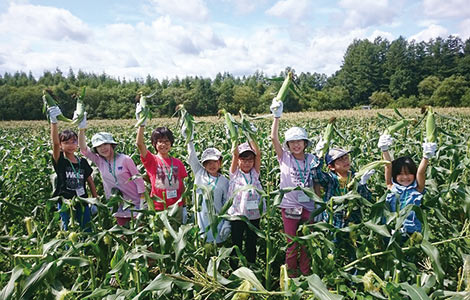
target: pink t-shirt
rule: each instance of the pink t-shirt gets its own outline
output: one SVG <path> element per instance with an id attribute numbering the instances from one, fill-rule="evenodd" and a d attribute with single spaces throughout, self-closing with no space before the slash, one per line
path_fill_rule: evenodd
<path id="1" fill-rule="evenodd" d="M 234 194 L 237 190 L 249 184 L 250 184 L 259 189 L 263 189 L 262 188 L 259 178 L 259 173 L 256 172 L 255 168 L 252 168 L 249 173 L 245 173 L 238 169 L 235 172 L 230 174 L 230 178 L 228 194 L 229 200 L 233 195 L 234 198 L 231 206 L 227 212 L 227 214 L 237 216 L 245 216 L 251 220 L 259 219 L 261 215 L 260 214 L 259 207 L 260 195 L 254 190 L 244 190 Z M 263 198 L 263 210 L 265 210 L 265 201 Z"/>
<path id="2" fill-rule="evenodd" d="M 156 196 L 161 199 L 165 199 L 167 208 L 179 200 L 184 190 L 183 178 L 188 176 L 187 172 L 182 162 L 178 158 L 171 157 L 163 159 L 147 150 L 147 152 L 145 159 L 141 156 L 141 160 L 145 168 L 150 179 L 152 188 L 151 191 L 151 196 Z M 155 210 L 164 210 L 164 203 L 154 201 Z M 184 202 L 180 202 L 179 205 L 182 206 Z"/>
<path id="3" fill-rule="evenodd" d="M 106 199 L 110 197 L 112 188 L 118 188 L 122 193 L 124 199 L 132 201 L 137 208 L 140 208 L 140 194 L 144 193 L 145 189 L 144 181 L 141 177 L 131 181 L 128 180 L 133 176 L 140 174 L 133 160 L 127 155 L 116 153 L 114 160 L 108 163 L 106 159 L 87 148 L 87 149 L 81 151 L 82 154 L 93 162 L 99 169 L 102 179 Z M 131 213 L 130 210 L 123 210 L 121 206 L 115 216 L 118 217 L 130 217 Z"/>
<path id="4" fill-rule="evenodd" d="M 295 187 L 300 185 L 306 188 L 311 188 L 313 191 L 313 182 L 310 175 L 310 165 L 315 156 L 309 154 L 305 154 L 305 160 L 296 160 L 294 156 L 288 151 L 283 151 L 281 159 L 278 159 L 280 166 L 280 188 Z M 305 194 L 301 191 L 293 191 L 284 195 L 284 196 L 279 207 L 284 208 L 293 208 L 301 206 L 309 211 L 313 211 L 315 207 L 313 199 L 309 201 L 305 198 Z"/>

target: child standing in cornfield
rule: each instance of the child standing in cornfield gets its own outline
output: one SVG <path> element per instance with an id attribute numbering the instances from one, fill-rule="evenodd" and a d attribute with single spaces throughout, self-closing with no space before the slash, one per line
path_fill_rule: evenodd
<path id="1" fill-rule="evenodd" d="M 182 162 L 178 159 L 170 156 L 170 151 L 174 142 L 174 137 L 172 131 L 165 127 L 157 127 L 153 132 L 151 136 L 151 142 L 157 154 L 151 153 L 146 147 L 144 141 L 144 134 L 146 121 L 140 123 L 137 133 L 136 143 L 141 156 L 141 160 L 146 170 L 150 180 L 151 186 L 151 192 L 150 196 L 157 196 L 162 201 L 154 201 L 155 209 L 160 211 L 166 209 L 172 205 L 176 204 L 180 207 L 177 212 L 176 219 L 177 223 L 181 224 L 183 220 L 183 207 L 184 203 L 181 199 L 184 189 L 183 179 L 188 176 L 187 172 Z M 138 103 L 136 110 L 136 114 L 138 120 L 142 109 Z"/>
<path id="2" fill-rule="evenodd" d="M 251 141 L 242 144 L 233 150 L 233 156 L 230 171 L 230 178 L 228 195 L 229 199 L 233 198 L 233 203 L 226 214 L 233 216 L 245 216 L 254 228 L 259 228 L 261 213 L 266 207 L 264 200 L 262 200 L 258 192 L 255 189 L 239 190 L 247 185 L 251 185 L 258 189 L 262 189 L 259 178 L 260 174 L 261 158 L 260 149 L 255 141 Z M 232 235 L 232 243 L 237 246 L 242 251 L 243 240 L 245 243 L 245 249 L 244 253 L 246 258 L 249 263 L 255 263 L 257 250 L 256 249 L 257 235 L 248 225 L 244 220 L 234 220 L 230 222 Z M 236 262 L 232 260 L 232 268 L 236 268 Z M 260 203 L 262 206 L 262 211 L 260 211 Z"/>
<path id="3" fill-rule="evenodd" d="M 283 110 L 283 103 L 274 99 L 270 108 L 274 117 L 271 133 L 271 138 L 280 166 L 280 188 L 294 187 L 299 186 L 310 189 L 314 189 L 313 181 L 310 175 L 310 165 L 317 160 L 316 156 L 304 152 L 311 143 L 304 128 L 293 127 L 285 132 L 285 143 L 281 145 L 278 132 L 280 118 Z M 314 199 L 309 198 L 303 191 L 293 191 L 284 195 L 280 205 L 284 229 L 284 233 L 290 236 L 296 236 L 299 225 L 303 223 L 311 223 L 315 220 L 310 216 L 315 209 Z M 287 250 L 285 260 L 290 277 L 297 277 L 298 265 L 303 276 L 310 274 L 310 261 L 307 250 L 305 245 L 301 246 L 297 243 L 293 243 Z M 292 240 L 288 237 L 287 241 L 291 244 Z M 317 186 L 317 194 L 319 194 L 319 190 Z"/>
<path id="4" fill-rule="evenodd" d="M 387 134 L 382 134 L 379 139 L 378 146 L 381 149 L 384 159 L 392 162 L 391 166 L 386 164 L 385 169 L 385 178 L 387 187 L 389 191 L 386 197 L 386 201 L 390 207 L 390 211 L 395 212 L 404 208 L 409 205 L 413 205 L 420 206 L 425 190 L 426 171 L 429 161 L 435 154 L 437 147 L 437 143 L 432 143 L 424 142 L 422 146 L 423 148 L 423 156 L 418 168 L 411 157 L 406 156 L 398 158 L 392 161 L 390 156 L 389 149 L 393 143 L 391 136 Z M 417 217 L 415 211 L 410 211 L 403 224 L 400 230 L 403 238 L 402 242 L 405 242 L 413 232 L 422 232 L 422 225 L 420 221 Z"/>
<path id="5" fill-rule="evenodd" d="M 97 197 L 95 185 L 92 176 L 92 169 L 87 160 L 79 157 L 75 153 L 78 147 L 78 137 L 76 133 L 70 130 L 65 130 L 58 134 L 58 122 L 57 117 L 63 114 L 58 106 L 53 106 L 48 109 L 48 114 L 51 125 L 51 133 L 53 165 L 55 171 L 57 175 L 56 188 L 53 195 L 62 197 L 66 199 L 71 199 L 75 196 L 87 198 L 88 194 L 86 188 L 86 183 L 88 183 L 92 196 Z M 77 203 L 74 208 L 75 210 L 75 220 L 77 220 L 81 228 L 87 231 L 92 231 L 89 223 L 91 220 L 91 210 L 88 204 Z M 63 230 L 68 230 L 70 215 L 68 211 L 60 212 Z M 60 198 L 58 205 L 59 212 L 62 208 L 63 202 Z"/>
<path id="6" fill-rule="evenodd" d="M 106 199 L 109 199 L 116 189 L 121 193 L 123 198 L 132 202 L 137 210 L 142 208 L 145 200 L 143 194 L 145 191 L 145 186 L 142 178 L 137 178 L 134 180 L 130 180 L 131 177 L 140 174 L 134 162 L 129 156 L 115 151 L 117 144 L 110 133 L 102 132 L 96 133 L 92 138 L 92 149 L 89 149 L 86 143 L 85 131 L 86 129 L 86 112 L 83 119 L 78 125 L 79 129 L 79 142 L 81 153 L 92 161 L 99 169 L 102 179 Z M 130 209 L 123 209 L 123 204 L 120 204 L 117 211 L 114 215 L 118 225 L 123 226 L 129 223 L 132 215 Z"/>
<path id="7" fill-rule="evenodd" d="M 229 180 L 221 174 L 220 170 L 222 165 L 222 154 L 217 148 L 208 148 L 204 150 L 201 156 L 201 161 L 198 160 L 194 146 L 192 135 L 187 145 L 189 158 L 188 160 L 195 177 L 195 185 L 200 186 L 205 185 L 209 187 L 212 193 L 212 199 L 208 199 L 203 195 L 201 209 L 197 213 L 197 220 L 200 230 L 205 236 L 205 241 L 210 244 L 215 240 L 216 243 L 221 243 L 226 240 L 230 231 L 230 223 L 226 220 L 222 220 L 217 226 L 217 232 L 213 234 L 210 215 L 215 216 L 221 212 L 222 208 L 228 199 L 228 194 Z M 186 140 L 185 127 L 180 131 Z M 197 194 L 202 194 L 201 190 L 198 187 Z"/>

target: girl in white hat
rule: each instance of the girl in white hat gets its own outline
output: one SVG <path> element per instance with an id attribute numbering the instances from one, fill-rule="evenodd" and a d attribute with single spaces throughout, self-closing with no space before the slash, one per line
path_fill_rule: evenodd
<path id="1" fill-rule="evenodd" d="M 92 149 L 88 148 L 85 135 L 86 123 L 86 113 L 82 122 L 78 123 L 79 133 L 78 139 L 81 153 L 92 161 L 99 169 L 102 179 L 106 200 L 110 197 L 116 189 L 119 190 L 123 198 L 134 203 L 136 209 L 140 209 L 143 205 L 145 200 L 143 194 L 145 190 L 144 182 L 142 178 L 138 178 L 134 180 L 128 180 L 132 177 L 140 174 L 134 162 L 129 156 L 116 152 L 115 148 L 117 144 L 110 133 L 102 132 L 96 133 L 92 138 Z M 122 203 L 114 215 L 117 221 L 118 225 L 124 226 L 130 221 L 132 214 L 130 209 L 123 209 Z"/>
<path id="2" fill-rule="evenodd" d="M 216 216 L 221 212 L 222 208 L 228 199 L 227 193 L 228 193 L 229 182 L 227 178 L 221 174 L 220 170 L 222 165 L 222 154 L 217 148 L 208 148 L 204 150 L 201 157 L 201 162 L 197 157 L 192 137 L 187 146 L 189 158 L 188 162 L 194 174 L 195 179 L 194 183 L 198 186 L 206 185 L 210 188 L 213 194 L 212 201 L 203 196 L 201 208 L 197 215 L 197 219 L 200 230 L 200 233 L 204 234 L 207 243 L 211 243 L 215 240 L 216 243 L 221 243 L 226 240 L 230 231 L 230 223 L 223 219 L 217 226 L 217 231 L 215 235 L 212 231 L 211 216 Z M 186 139 L 185 127 L 181 129 L 182 136 Z M 198 188 L 197 193 L 202 194 L 202 190 Z"/>
<path id="3" fill-rule="evenodd" d="M 285 132 L 285 140 L 283 144 L 280 143 L 278 131 L 280 119 L 283 109 L 283 103 L 275 98 L 270 108 L 274 118 L 271 133 L 271 138 L 273 146 L 275 150 L 280 167 L 281 174 L 280 179 L 280 188 L 295 187 L 300 186 L 304 188 L 314 189 L 314 185 L 311 179 L 310 172 L 310 165 L 317 160 L 316 156 L 311 154 L 305 153 L 306 148 L 312 144 L 304 128 L 296 127 L 292 127 Z M 315 208 L 314 199 L 310 198 L 302 191 L 292 191 L 284 195 L 280 205 L 285 233 L 290 236 L 296 236 L 297 229 L 301 223 L 309 223 L 313 222 L 311 215 Z M 301 246 L 297 243 L 293 243 L 287 250 L 286 255 L 286 262 L 290 277 L 296 277 L 298 274 L 298 266 L 303 275 L 310 274 L 310 261 L 307 251 L 306 246 Z M 315 191 L 319 195 L 319 187 L 315 186 Z M 286 239 L 290 243 L 291 239 Z"/>

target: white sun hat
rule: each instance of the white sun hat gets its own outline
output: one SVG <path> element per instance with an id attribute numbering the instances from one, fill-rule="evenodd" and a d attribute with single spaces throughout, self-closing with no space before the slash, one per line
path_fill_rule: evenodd
<path id="1" fill-rule="evenodd" d="M 220 159 L 222 155 L 220 151 L 218 149 L 214 148 L 208 148 L 204 150 L 201 157 L 201 163 L 204 163 L 205 161 L 212 160 L 218 160 Z"/>
<path id="2" fill-rule="evenodd" d="M 283 144 L 284 149 L 289 149 L 287 143 L 287 142 L 292 141 L 299 140 L 303 140 L 307 141 L 307 146 L 305 147 L 311 146 L 312 143 L 308 137 L 307 133 L 304 128 L 296 127 L 292 127 L 286 131 L 285 134 L 285 140 Z"/>

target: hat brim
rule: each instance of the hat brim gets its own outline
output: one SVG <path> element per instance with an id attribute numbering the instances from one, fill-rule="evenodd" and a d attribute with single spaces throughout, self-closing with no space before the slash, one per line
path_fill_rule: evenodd
<path id="1" fill-rule="evenodd" d="M 217 161 L 221 159 L 221 156 L 212 155 L 210 156 L 209 156 L 205 158 L 202 161 L 201 159 L 201 163 L 203 163 L 207 161 Z"/>

